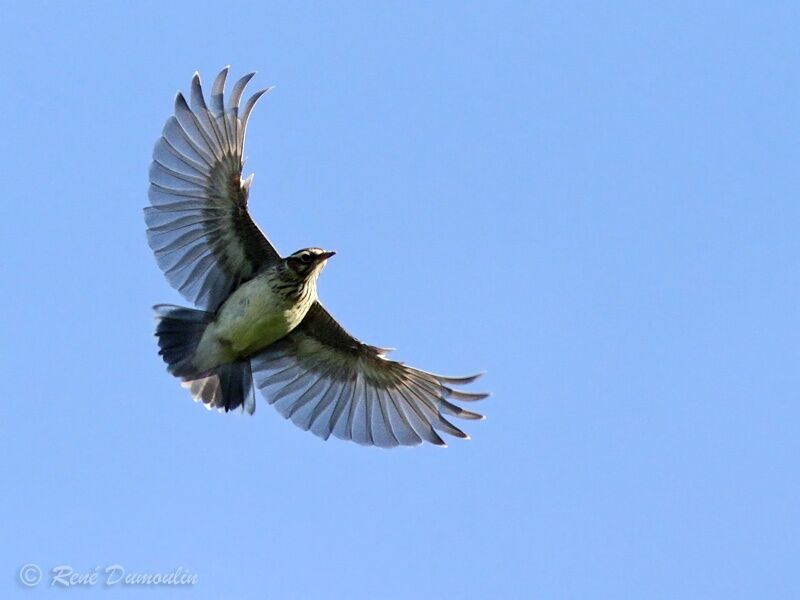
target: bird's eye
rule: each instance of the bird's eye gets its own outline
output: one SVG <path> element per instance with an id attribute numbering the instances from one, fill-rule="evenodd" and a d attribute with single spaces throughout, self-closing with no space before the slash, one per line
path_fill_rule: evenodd
<path id="1" fill-rule="evenodd" d="M 312 262 L 312 258 L 311 254 L 306 253 L 306 254 L 301 255 L 300 259 L 302 263 L 307 264 L 311 263 Z"/>

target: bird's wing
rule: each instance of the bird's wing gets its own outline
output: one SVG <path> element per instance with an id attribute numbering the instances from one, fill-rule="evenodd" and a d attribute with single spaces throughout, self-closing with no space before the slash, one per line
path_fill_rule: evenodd
<path id="1" fill-rule="evenodd" d="M 467 377 L 446 377 L 419 370 L 385 358 L 388 351 L 364 344 L 346 332 L 320 303 L 315 303 L 299 326 L 288 335 L 253 358 L 251 362 L 256 384 L 280 413 L 300 427 L 326 439 L 331 435 L 365 445 L 392 447 L 400 445 L 417 445 L 425 441 L 438 445 L 446 445 L 437 431 L 463 438 L 469 437 L 448 421 L 445 415 L 469 419 L 482 419 L 482 415 L 462 409 L 448 400 L 470 401 L 484 399 L 488 394 L 462 392 L 452 387 L 473 382 L 479 375 Z"/>
<path id="2" fill-rule="evenodd" d="M 226 66 L 214 81 L 208 103 L 203 95 L 199 74 L 195 73 L 191 85 L 190 104 L 179 91 L 176 97 L 174 115 L 169 118 L 155 147 L 150 169 L 149 206 L 145 210 L 148 241 L 170 284 L 200 308 L 213 312 L 242 281 L 249 279 L 261 268 L 280 260 L 279 255 L 248 214 L 247 207 L 249 188 L 252 177 L 242 180 L 244 138 L 248 119 L 255 104 L 268 89 L 254 93 L 241 109 L 239 105 L 245 86 L 255 73 L 245 75 L 233 87 L 226 107 L 223 95 L 228 70 Z"/>

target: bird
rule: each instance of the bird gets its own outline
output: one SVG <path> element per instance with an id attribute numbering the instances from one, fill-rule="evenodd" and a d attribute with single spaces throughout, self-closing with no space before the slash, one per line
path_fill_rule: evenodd
<path id="1" fill-rule="evenodd" d="M 257 91 L 242 105 L 243 92 L 255 73 L 248 73 L 234 83 L 226 102 L 225 91 L 229 67 L 225 67 L 216 77 L 206 98 L 198 71 L 193 76 L 188 100 L 179 90 L 173 109 L 153 150 L 149 172 L 148 205 L 144 210 L 147 240 L 167 281 L 196 308 L 164 304 L 154 305 L 159 355 L 196 401 L 225 413 L 237 409 L 252 415 L 256 406 L 256 388 L 285 419 L 325 440 L 333 437 L 382 448 L 428 444 L 447 446 L 440 433 L 460 438 L 470 438 L 447 417 L 481 421 L 484 417 L 454 403 L 483 400 L 488 394 L 460 390 L 483 374 L 459 377 L 436 375 L 387 358 L 390 350 L 361 342 L 346 331 L 320 302 L 317 292 L 318 277 L 335 252 L 316 247 L 304 248 L 283 258 L 247 212 L 253 175 L 243 178 L 245 133 L 254 105 L 273 87 Z"/>

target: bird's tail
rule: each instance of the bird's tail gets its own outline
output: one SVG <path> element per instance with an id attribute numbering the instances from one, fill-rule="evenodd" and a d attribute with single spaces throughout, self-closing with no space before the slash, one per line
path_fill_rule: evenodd
<path id="1" fill-rule="evenodd" d="M 228 411 L 241 406 L 251 415 L 255 409 L 255 397 L 252 381 L 252 374 L 249 360 L 239 361 L 222 365 L 208 371 L 198 371 L 192 361 L 198 345 L 208 324 L 213 320 L 214 314 L 203 311 L 171 305 L 158 305 L 154 307 L 158 321 L 156 332 L 161 355 L 168 367 L 170 373 L 182 379 L 182 385 L 188 388 L 195 399 L 203 402 L 207 408 L 219 408 Z"/>

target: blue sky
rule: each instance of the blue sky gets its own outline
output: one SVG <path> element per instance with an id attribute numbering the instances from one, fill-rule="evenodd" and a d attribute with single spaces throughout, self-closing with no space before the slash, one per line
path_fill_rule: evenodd
<path id="1" fill-rule="evenodd" d="M 181 566 L 199 576 L 191 589 L 73 588 L 71 596 L 443 598 L 789 598 L 799 596 L 798 371 L 800 55 L 797 4 L 787 3 L 454 3 L 237 4 L 144 2 L 133 5 L 7 4 L 0 27 L 3 202 L 0 236 L 5 281 L 0 322 L 4 400 L 0 405 L 2 595 L 51 596 L 49 569 L 65 564 L 81 573 L 119 563 L 130 572 L 167 572 Z M 488 420 L 465 423 L 473 439 L 440 448 L 384 451 L 318 439 L 285 421 L 261 399 L 254 417 L 206 412 L 169 376 L 156 353 L 151 304 L 183 301 L 165 282 L 145 242 L 143 218 L 150 154 L 178 89 L 186 90 L 196 68 L 207 82 L 227 63 L 235 76 L 258 69 L 256 85 L 278 87 L 256 108 L 248 135 L 246 172 L 256 172 L 250 203 L 255 218 L 283 253 L 314 244 L 339 251 L 319 281 L 322 299 L 349 330 L 372 344 L 395 347 L 398 359 L 438 372 L 489 371 L 479 387 L 494 393 L 480 407 Z M 29 590 L 17 578 L 25 563 L 39 564 L 46 580 Z"/>

